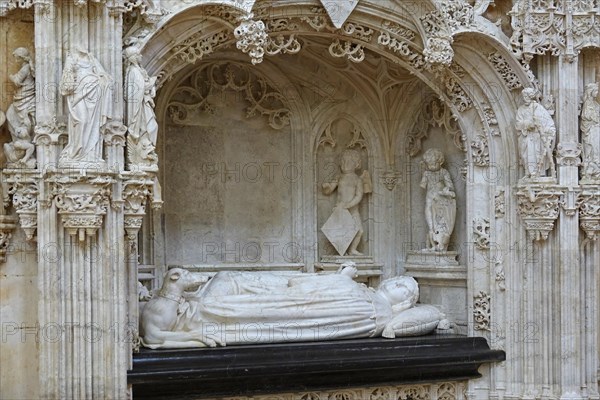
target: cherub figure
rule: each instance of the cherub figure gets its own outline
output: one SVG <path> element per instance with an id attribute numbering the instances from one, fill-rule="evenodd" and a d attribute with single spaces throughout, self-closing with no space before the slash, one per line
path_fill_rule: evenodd
<path id="1" fill-rule="evenodd" d="M 340 255 L 348 254 L 354 256 L 359 256 L 363 254 L 357 250 L 363 235 L 364 231 L 362 227 L 362 222 L 359 210 L 359 206 L 365 194 L 372 192 L 369 174 L 365 170 L 360 177 L 355 171 L 361 167 L 361 159 L 360 154 L 357 150 L 347 149 L 342 153 L 340 166 L 341 174 L 332 182 L 322 184 L 324 194 L 328 195 L 337 189 L 337 203 L 334 210 L 334 214 L 337 209 L 343 209 L 348 211 L 354 221 L 358 231 L 349 246 L 345 252 L 333 243 Z"/>
<path id="2" fill-rule="evenodd" d="M 425 168 L 420 185 L 423 189 L 427 190 L 426 194 L 425 213 L 426 220 L 429 230 L 427 237 L 427 251 L 447 251 L 450 238 L 454 228 L 456 212 L 456 205 L 454 187 L 449 172 L 442 167 L 445 160 L 444 155 L 439 149 L 428 149 L 423 156 L 423 164 Z"/>

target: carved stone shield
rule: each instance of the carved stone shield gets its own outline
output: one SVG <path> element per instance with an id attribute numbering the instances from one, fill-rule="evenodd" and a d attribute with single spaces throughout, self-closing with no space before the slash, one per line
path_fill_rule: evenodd
<path id="1" fill-rule="evenodd" d="M 348 210 L 340 207 L 335 207 L 331 215 L 321 229 L 324 234 L 340 255 L 344 255 L 358 232 L 360 228 L 357 223 Z"/>

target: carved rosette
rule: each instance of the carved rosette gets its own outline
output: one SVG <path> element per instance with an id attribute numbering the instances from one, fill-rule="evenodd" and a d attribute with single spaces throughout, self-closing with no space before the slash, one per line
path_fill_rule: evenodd
<path id="1" fill-rule="evenodd" d="M 531 185 L 518 186 L 517 196 L 518 212 L 520 217 L 531 239 L 539 241 L 547 239 L 550 232 L 553 230 L 555 221 L 558 217 L 563 193 L 557 186 Z"/>
<path id="2" fill-rule="evenodd" d="M 584 185 L 577 199 L 577 206 L 579 211 L 580 228 L 585 231 L 587 238 L 591 240 L 596 240 L 600 235 L 600 185 Z"/>
<path id="3" fill-rule="evenodd" d="M 54 200 L 63 222 L 63 226 L 69 235 L 74 236 L 78 236 L 79 241 L 84 241 L 87 236 L 94 236 L 103 223 L 103 218 L 107 211 L 111 192 L 110 186 L 113 182 L 112 178 L 108 176 L 87 177 L 79 176 L 74 178 L 68 177 L 56 178 L 53 182 L 54 186 L 53 190 Z"/>
<path id="4" fill-rule="evenodd" d="M 12 233 L 16 227 L 17 221 L 15 217 L 8 215 L 0 215 L 0 263 L 4 263 L 6 260 L 6 256 L 9 243 Z"/>

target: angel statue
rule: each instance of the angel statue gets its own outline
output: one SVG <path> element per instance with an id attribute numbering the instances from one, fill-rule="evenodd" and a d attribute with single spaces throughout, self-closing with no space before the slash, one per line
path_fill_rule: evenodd
<path id="1" fill-rule="evenodd" d="M 328 195 L 337 189 L 337 203 L 333 210 L 332 214 L 321 229 L 340 255 L 361 256 L 362 254 L 357 250 L 364 232 L 359 207 L 364 195 L 372 192 L 372 185 L 368 171 L 364 171 L 360 177 L 355 171 L 361 167 L 361 160 L 360 153 L 353 149 L 347 149 L 342 153 L 340 166 L 341 174 L 332 182 L 322 184 L 323 192 Z"/>

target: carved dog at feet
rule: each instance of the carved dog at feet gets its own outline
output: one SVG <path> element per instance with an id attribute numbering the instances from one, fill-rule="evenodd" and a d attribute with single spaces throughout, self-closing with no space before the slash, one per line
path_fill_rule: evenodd
<path id="1" fill-rule="evenodd" d="M 218 338 L 201 334 L 197 332 L 189 332 L 173 331 L 177 321 L 178 310 L 187 302 L 183 296 L 184 292 L 196 289 L 201 285 L 206 282 L 203 278 L 184 269 L 174 268 L 167 272 L 161 289 L 145 306 L 140 318 L 140 334 L 143 345 L 151 349 L 162 348 L 214 347 L 218 344 L 222 344 Z"/>

